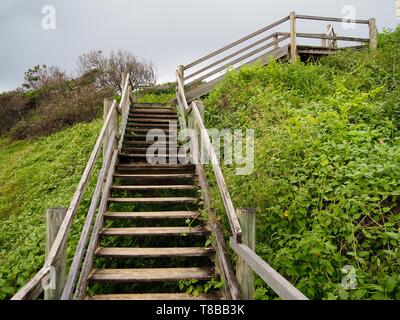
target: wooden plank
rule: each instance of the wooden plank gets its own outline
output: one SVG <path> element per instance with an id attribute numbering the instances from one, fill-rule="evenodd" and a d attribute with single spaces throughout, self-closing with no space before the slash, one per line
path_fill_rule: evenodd
<path id="1" fill-rule="evenodd" d="M 336 22 L 354 23 L 359 24 L 367 24 L 370 22 L 367 20 L 361 20 L 359 19 L 351 20 L 343 18 L 327 17 L 316 16 L 306 15 L 296 15 L 296 19 L 309 20 L 321 21 Z"/>
<path id="2" fill-rule="evenodd" d="M 369 20 L 369 30 L 370 48 L 372 50 L 376 50 L 378 45 L 378 41 L 377 36 L 378 36 L 378 32 L 376 24 L 376 20 L 377 19 L 373 18 Z"/>
<path id="3" fill-rule="evenodd" d="M 215 251 L 213 249 L 197 247 L 188 247 L 166 248 L 165 247 L 161 248 L 107 248 L 101 247 L 96 250 L 96 256 L 103 258 L 161 258 L 184 257 L 204 257 L 212 255 Z"/>
<path id="4" fill-rule="evenodd" d="M 214 270 L 211 268 L 154 268 L 150 269 L 95 269 L 90 273 L 89 281 L 102 282 L 150 282 L 169 281 L 190 280 L 194 279 L 199 280 L 210 280 L 214 275 Z"/>
<path id="5" fill-rule="evenodd" d="M 186 70 L 207 60 L 223 52 L 244 42 L 258 35 L 278 26 L 289 20 L 289 17 L 284 17 L 284 18 L 267 26 L 240 39 L 227 45 L 222 48 L 211 53 L 184 66 L 184 70 Z"/>
<path id="6" fill-rule="evenodd" d="M 133 179 L 139 179 L 150 180 L 157 179 L 155 180 L 176 179 L 195 179 L 197 175 L 193 174 L 182 174 L 178 173 L 180 174 L 114 174 L 115 179 L 116 178 Z"/>
<path id="7" fill-rule="evenodd" d="M 208 65 L 185 77 L 184 80 L 187 80 L 200 74 L 207 70 L 216 66 L 238 55 L 271 39 L 274 39 L 272 43 L 272 46 L 276 47 L 277 46 L 279 42 L 278 33 L 274 33 L 255 42 L 231 54 Z"/>
<path id="8" fill-rule="evenodd" d="M 240 256 L 238 256 L 236 266 L 236 273 L 238 281 L 241 291 L 243 300 L 253 300 L 254 298 L 255 286 L 254 273 L 251 269 Z M 255 241 L 256 237 L 255 230 L 255 225 L 256 221 L 255 216 L 255 209 L 242 209 L 237 209 L 237 212 L 240 224 L 242 228 L 242 236 L 243 244 L 248 246 L 251 250 L 255 251 Z"/>
<path id="9" fill-rule="evenodd" d="M 49 275 L 51 267 L 49 266 L 44 266 L 36 273 L 34 277 L 32 277 L 30 281 L 14 295 L 11 299 L 12 300 L 34 300 L 38 298 L 43 291 L 43 287 L 42 284 L 45 278 Z"/>
<path id="10" fill-rule="evenodd" d="M 104 214 L 107 208 L 107 200 L 110 194 L 110 188 L 113 182 L 113 176 L 118 157 L 118 150 L 115 150 L 112 159 L 105 184 L 103 190 L 102 198 L 100 204 L 96 218 L 96 220 L 92 230 L 92 234 L 87 248 L 85 259 L 83 263 L 78 283 L 77 282 L 76 290 L 74 294 L 74 299 L 79 300 L 83 299 L 86 289 L 86 285 L 88 276 L 92 267 L 94 254 L 95 250 L 98 246 L 99 234 L 98 234 L 102 227 L 104 219 Z"/>
<path id="11" fill-rule="evenodd" d="M 211 197 L 209 189 L 209 185 L 205 174 L 202 165 L 198 164 L 196 169 L 199 177 L 199 183 L 202 189 L 202 194 L 207 212 L 208 212 L 210 217 L 212 234 L 214 235 L 213 240 L 213 246 L 215 249 L 217 258 L 216 261 L 217 265 L 221 272 L 221 275 L 224 281 L 224 287 L 225 295 L 228 300 L 241 300 L 241 295 L 239 285 L 236 277 L 233 268 L 228 252 L 222 230 L 211 204 Z"/>
<path id="12" fill-rule="evenodd" d="M 297 37 L 304 38 L 319 39 L 338 40 L 342 41 L 359 42 L 368 43 L 371 41 L 367 38 L 345 37 L 346 36 L 332 36 L 324 34 L 312 33 L 297 33 Z"/>
<path id="13" fill-rule="evenodd" d="M 114 151 L 114 141 L 116 132 L 114 130 L 111 134 L 105 157 L 103 163 L 102 167 L 99 174 L 94 193 L 92 197 L 91 202 L 80 237 L 69 272 L 65 287 L 62 293 L 61 300 L 69 300 L 71 296 L 74 285 L 77 279 L 84 255 L 87 242 L 89 238 L 91 228 L 96 211 L 100 201 L 104 180 L 109 169 L 112 159 L 112 155 Z"/>
<path id="14" fill-rule="evenodd" d="M 263 260 L 253 251 L 250 248 L 243 244 L 238 244 L 232 237 L 230 243 L 233 250 L 250 266 L 252 270 L 260 276 L 266 283 L 269 287 L 273 289 L 276 294 L 281 298 L 285 300 L 308 300 L 306 296 L 304 295 L 296 288 L 275 270 Z"/>
<path id="15" fill-rule="evenodd" d="M 246 54 L 226 64 L 221 66 L 202 76 L 185 85 L 185 87 L 189 87 L 194 85 L 214 75 L 219 72 L 227 70 L 230 66 L 233 66 L 253 56 L 274 46 L 276 44 L 274 43 L 269 43 Z M 278 43 L 283 41 L 289 38 L 288 36 L 284 36 L 278 40 Z"/>
<path id="16" fill-rule="evenodd" d="M 296 27 L 296 16 L 295 12 L 291 12 L 289 16 L 290 18 L 290 59 L 291 63 L 295 63 L 297 60 L 297 46 Z"/>
<path id="17" fill-rule="evenodd" d="M 151 197 L 149 198 L 109 198 L 108 201 L 110 203 L 131 203 L 152 204 L 188 204 L 197 203 L 198 199 L 197 198 L 189 197 L 167 197 L 161 198 Z"/>
<path id="18" fill-rule="evenodd" d="M 148 237 L 153 236 L 174 236 L 191 235 L 202 236 L 210 234 L 210 230 L 205 227 L 140 227 L 136 228 L 103 228 L 100 233 L 101 236 L 144 236 Z"/>
<path id="19" fill-rule="evenodd" d="M 219 164 L 217 156 L 212 146 L 207 130 L 204 125 L 202 118 L 197 105 L 194 101 L 192 104 L 192 111 L 195 117 L 198 126 L 199 126 L 203 144 L 210 158 L 213 169 L 224 205 L 228 218 L 230 224 L 231 230 L 235 239 L 239 243 L 241 243 L 241 239 L 242 233 L 240 225 L 233 204 L 230 194 L 227 188 L 223 174 Z"/>
<path id="20" fill-rule="evenodd" d="M 93 149 L 88 162 L 78 185 L 59 231 L 52 247 L 45 262 L 45 267 L 52 266 L 59 255 L 61 251 L 62 246 L 68 235 L 74 217 L 76 213 L 79 206 L 81 200 L 86 189 L 95 165 L 98 156 L 100 152 L 101 148 L 108 124 L 111 118 L 116 107 L 116 102 L 114 101 L 106 120 L 97 139 L 96 143 Z"/>
<path id="21" fill-rule="evenodd" d="M 178 301 L 195 300 L 218 300 L 222 298 L 217 294 L 204 294 L 196 296 L 184 293 L 148 293 L 146 294 L 120 294 L 100 295 L 96 295 L 92 297 L 86 297 L 85 300 L 109 301 L 116 300 L 118 301 L 123 300 L 130 300 L 134 301 L 139 300 L 155 300 L 170 301 L 174 300 Z"/>
<path id="22" fill-rule="evenodd" d="M 213 90 L 215 87 L 217 85 L 224 80 L 226 74 L 224 74 L 219 77 L 197 87 L 187 92 L 186 96 L 188 101 L 192 101 L 201 97 Z M 269 61 L 269 58 L 273 57 L 279 59 L 288 55 L 288 50 L 289 46 L 285 46 L 281 48 L 274 49 L 240 66 L 235 70 L 240 70 L 244 66 L 251 65 L 260 61 L 261 61 L 262 65 L 266 65 Z"/>
<path id="23" fill-rule="evenodd" d="M 195 219 L 199 217 L 200 213 L 193 211 L 157 211 L 151 212 L 148 211 L 144 212 L 108 212 L 104 215 L 106 220 L 121 220 L 142 219 Z"/>
<path id="24" fill-rule="evenodd" d="M 199 187 L 195 185 L 157 185 L 153 186 L 149 185 L 143 185 L 141 186 L 114 186 L 113 185 L 112 190 L 117 191 L 149 191 L 168 190 L 195 190 Z"/>
<path id="25" fill-rule="evenodd" d="M 44 290 L 44 300 L 59 300 L 61 296 L 66 280 L 66 250 L 67 242 L 65 241 L 61 250 L 61 253 L 58 257 L 54 264 L 53 268 L 54 277 L 50 277 L 49 287 Z M 53 244 L 58 232 L 66 213 L 67 209 L 65 208 L 58 208 L 54 209 L 50 209 L 46 210 L 46 257 Z"/>

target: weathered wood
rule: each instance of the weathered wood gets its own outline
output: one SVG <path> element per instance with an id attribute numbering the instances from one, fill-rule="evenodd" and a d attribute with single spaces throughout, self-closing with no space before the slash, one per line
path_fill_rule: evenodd
<path id="1" fill-rule="evenodd" d="M 110 120 L 110 121 L 107 127 L 103 142 L 103 159 L 104 159 L 106 155 L 107 147 L 109 144 L 110 137 L 111 133 L 113 130 L 117 131 L 117 127 L 116 129 L 115 126 L 118 126 L 118 122 L 114 123 L 115 120 L 118 121 L 118 116 L 116 112 L 115 113 Z M 103 104 L 103 118 L 104 124 L 106 120 L 113 103 L 113 99 L 105 98 Z"/>
<path id="2" fill-rule="evenodd" d="M 110 203 L 132 203 L 153 204 L 186 204 L 197 203 L 198 199 L 197 198 L 189 197 L 165 197 L 161 198 L 155 197 L 152 197 L 148 198 L 109 198 L 108 201 Z"/>
<path id="3" fill-rule="evenodd" d="M 199 217 L 200 213 L 193 211 L 155 211 L 153 212 L 149 211 L 144 212 L 108 212 L 104 215 L 106 220 L 126 220 L 143 219 L 147 220 L 148 219 L 195 219 Z"/>
<path id="4" fill-rule="evenodd" d="M 272 288 L 274 292 L 278 294 L 279 297 L 285 300 L 308 300 L 306 296 L 303 294 L 282 276 L 275 270 L 263 260 L 252 250 L 244 244 L 238 244 L 232 237 L 230 243 L 232 248 L 249 266 L 256 273 L 265 281 L 268 286 Z"/>
<path id="5" fill-rule="evenodd" d="M 300 38 L 322 39 L 333 40 L 337 41 L 338 40 L 342 41 L 357 42 L 369 43 L 370 40 L 367 38 L 346 37 L 344 36 L 332 36 L 324 34 L 312 33 L 297 33 L 297 37 Z"/>
<path id="6" fill-rule="evenodd" d="M 178 301 L 195 300 L 220 300 L 220 296 L 217 294 L 204 294 L 196 296 L 190 294 L 182 293 L 148 293 L 146 294 L 120 294 L 100 295 L 96 295 L 92 297 L 86 297 L 85 300 L 106 301 L 110 301 L 115 300 L 119 301 L 124 300 L 130 300 L 134 301 L 141 300 L 154 300 L 169 301 L 174 300 Z"/>
<path id="7" fill-rule="evenodd" d="M 254 298 L 255 285 L 254 280 L 254 275 L 253 271 L 240 256 L 238 256 L 236 266 L 236 273 L 237 277 L 241 290 L 243 300 L 253 300 Z M 255 221 L 256 221 L 254 209 L 237 209 L 237 212 L 240 224 L 242 228 L 242 240 L 243 244 L 248 246 L 251 250 L 255 251 Z"/>
<path id="8" fill-rule="evenodd" d="M 96 186 L 92 198 L 91 202 L 85 221 L 81 234 L 69 272 L 67 281 L 60 300 L 69 300 L 71 297 L 73 288 L 78 276 L 79 271 L 82 261 L 87 242 L 89 237 L 91 228 L 96 211 L 101 197 L 102 189 L 106 175 L 110 167 L 111 159 L 114 152 L 115 146 L 113 140 L 115 139 L 115 135 L 116 131 L 113 131 L 110 136 L 111 140 L 109 141 L 106 153 L 101 170 L 99 174 Z"/>
<path id="9" fill-rule="evenodd" d="M 130 110 L 130 103 L 129 98 L 131 90 L 129 83 L 130 75 L 125 73 L 123 73 L 122 75 L 123 79 L 125 76 L 124 86 L 121 95 L 121 100 L 118 108 L 121 112 L 122 116 L 122 119 L 120 128 L 119 133 L 120 139 L 118 147 L 119 152 L 122 148 L 122 146 L 124 139 L 125 134 L 126 132 L 126 128 Z"/>
<path id="10" fill-rule="evenodd" d="M 274 43 L 269 43 L 256 49 L 226 64 L 221 66 L 202 76 L 185 85 L 187 87 L 193 86 L 194 85 L 222 71 L 226 71 L 230 66 L 233 66 L 253 56 L 274 46 L 276 44 Z M 287 36 L 283 36 L 282 38 L 278 39 L 278 43 L 283 41 L 287 39 L 289 37 Z"/>
<path id="11" fill-rule="evenodd" d="M 378 30 L 377 32 L 376 20 L 377 19 L 373 18 L 369 20 L 369 30 L 370 48 L 372 50 L 376 50 L 378 45 L 377 38 Z"/>
<path id="12" fill-rule="evenodd" d="M 66 241 L 64 241 L 61 248 L 60 253 L 52 266 L 51 275 L 49 279 L 48 288 L 45 288 L 44 293 L 44 300 L 59 300 L 61 296 L 66 280 Z M 67 209 L 63 208 L 56 208 L 52 209 L 46 209 L 46 256 L 48 255 L 56 237 L 62 223 L 66 214 Z"/>
<path id="13" fill-rule="evenodd" d="M 286 17 L 282 19 L 263 28 L 253 33 L 227 45 L 222 48 L 211 53 L 191 63 L 187 64 L 184 68 L 186 70 L 211 58 L 223 52 L 244 42 L 258 35 L 278 26 L 289 20 L 289 17 Z"/>
<path id="14" fill-rule="evenodd" d="M 85 259 L 83 263 L 78 283 L 77 282 L 76 290 L 74 294 L 74 299 L 80 300 L 84 297 L 86 288 L 87 279 L 91 269 L 93 262 L 94 254 L 95 250 L 98 245 L 99 233 L 102 227 L 104 219 L 104 214 L 107 209 L 107 200 L 110 195 L 110 188 L 112 184 L 113 180 L 113 176 L 118 157 L 118 150 L 115 150 L 112 159 L 103 191 L 102 198 L 97 214 L 96 220 L 92 230 L 92 234 L 87 248 Z"/>
<path id="15" fill-rule="evenodd" d="M 31 280 L 12 297 L 11 300 L 34 300 L 38 298 L 43 291 L 43 282 L 48 276 L 50 272 L 51 268 L 50 266 L 44 266 L 39 270 Z"/>
<path id="16" fill-rule="evenodd" d="M 153 282 L 169 281 L 190 280 L 194 279 L 199 280 L 210 280 L 214 275 L 214 269 L 210 268 L 153 268 L 149 269 L 95 269 L 90 273 L 89 281 L 104 282 L 148 282 L 155 281 Z"/>
<path id="17" fill-rule="evenodd" d="M 138 186 L 112 186 L 112 190 L 119 191 L 150 191 L 169 190 L 196 190 L 198 187 L 195 185 L 153 185 L 155 186 L 149 185 L 142 185 Z"/>
<path id="18" fill-rule="evenodd" d="M 176 72 L 177 85 L 176 87 L 177 109 L 179 116 L 180 127 L 182 131 L 183 130 L 187 128 L 187 124 L 186 120 L 185 113 L 189 108 L 188 104 L 186 100 L 184 81 L 184 68 L 181 64 Z"/>
<path id="19" fill-rule="evenodd" d="M 189 75 L 184 78 L 184 80 L 187 80 L 206 71 L 207 70 L 212 68 L 248 50 L 269 40 L 273 39 L 272 44 L 272 45 L 275 49 L 278 45 L 278 33 L 274 33 L 255 42 L 231 54 L 227 55 L 227 56 L 212 63 Z"/>
<path id="20" fill-rule="evenodd" d="M 224 74 L 219 77 L 188 91 L 186 95 L 187 101 L 192 101 L 201 97 L 208 93 L 215 88 L 215 86 L 222 82 L 227 74 Z M 284 46 L 284 47 L 273 50 L 261 55 L 262 56 L 257 57 L 253 60 L 245 63 L 239 66 L 236 70 L 240 70 L 244 66 L 252 65 L 261 61 L 261 65 L 266 65 L 269 61 L 269 59 L 273 57 L 279 59 L 288 55 L 288 46 Z"/>
<path id="21" fill-rule="evenodd" d="M 331 22 L 341 22 L 350 23 L 363 24 L 367 24 L 370 22 L 367 20 L 360 20 L 358 19 L 349 21 L 351 20 L 343 18 L 327 17 L 316 16 L 306 15 L 296 15 L 297 20 L 298 19 L 307 20 L 324 21 Z"/>
<path id="22" fill-rule="evenodd" d="M 106 121 L 102 128 L 95 145 L 93 149 L 86 167 L 83 173 L 67 212 L 56 238 L 52 247 L 46 259 L 45 267 L 52 266 L 62 250 L 62 245 L 66 239 L 68 235 L 72 222 L 84 193 L 87 187 L 91 174 L 92 173 L 98 156 L 100 151 L 105 134 L 108 123 L 112 117 L 112 113 L 116 107 L 115 101 L 109 113 Z"/>
<path id="23" fill-rule="evenodd" d="M 201 114 L 197 105 L 194 101 L 191 105 L 192 111 L 199 126 L 203 144 L 210 158 L 214 173 L 215 174 L 220 193 L 227 213 L 228 218 L 234 238 L 239 243 L 241 243 L 241 239 L 242 233 L 240 225 L 233 204 L 230 194 L 227 188 L 223 174 L 219 164 L 218 158 L 212 146 L 207 130 L 204 125 Z"/>
<path id="24" fill-rule="evenodd" d="M 143 237 L 156 236 L 179 236 L 184 235 L 201 236 L 210 235 L 210 230 L 204 227 L 199 226 L 199 227 L 141 227 L 133 228 L 103 228 L 100 233 L 101 236 L 139 236 Z"/>
<path id="25" fill-rule="evenodd" d="M 216 263 L 219 270 L 224 281 L 224 287 L 225 297 L 229 300 L 241 300 L 241 295 L 239 285 L 233 269 L 221 227 L 218 221 L 215 213 L 211 205 L 211 197 L 208 182 L 201 163 L 199 163 L 196 170 L 199 177 L 199 181 L 202 191 L 205 207 L 209 215 L 209 219 L 211 222 L 211 229 L 214 236 L 212 242 L 213 246 L 215 249 L 217 258 Z"/>
<path id="26" fill-rule="evenodd" d="M 291 63 L 295 63 L 297 60 L 297 46 L 296 27 L 296 16 L 295 12 L 291 12 L 289 16 L 290 18 L 290 50 L 291 48 L 290 57 Z"/>
<path id="27" fill-rule="evenodd" d="M 96 250 L 96 256 L 104 258 L 114 258 L 118 259 L 131 258 L 148 258 L 157 259 L 161 258 L 184 257 L 204 257 L 209 256 L 214 253 L 214 250 L 209 248 L 193 247 L 184 247 L 170 248 L 166 247 L 160 248 L 123 248 L 119 247 L 115 248 L 107 248 L 101 247 Z"/>

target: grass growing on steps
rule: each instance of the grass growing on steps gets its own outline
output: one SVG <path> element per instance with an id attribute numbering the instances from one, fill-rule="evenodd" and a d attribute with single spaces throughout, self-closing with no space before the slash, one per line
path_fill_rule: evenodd
<path id="1" fill-rule="evenodd" d="M 399 106 L 400 54 L 400 28 L 396 32 L 380 35 L 379 51 L 373 54 L 368 51 L 343 53 L 324 59 L 318 64 L 299 64 L 294 65 L 273 63 L 267 67 L 248 67 L 239 72 L 230 72 L 226 79 L 206 100 L 206 123 L 208 128 L 255 128 L 255 170 L 250 176 L 236 176 L 232 166 L 222 167 L 236 208 L 254 206 L 257 210 L 257 253 L 311 299 L 400 299 L 400 110 Z M 353 267 L 356 273 L 356 288 L 346 291 L 341 285 L 345 275 L 341 269 L 347 265 Z M 271 299 L 275 296 L 260 280 L 257 284 L 256 299 Z M 217 189 L 213 187 L 213 199 L 219 199 Z M 215 203 L 220 213 L 224 212 L 222 203 Z"/>
<path id="2" fill-rule="evenodd" d="M 67 207 L 77 186 L 101 127 L 101 121 L 95 121 L 88 124 L 80 124 L 48 137 L 27 141 L 20 141 L 10 144 L 4 139 L 0 139 L 0 299 L 9 298 L 35 274 L 44 263 L 45 239 L 45 220 L 44 213 L 46 208 L 60 207 Z M 74 225 L 68 251 L 69 260 L 74 255 L 74 247 L 79 237 L 79 226 L 83 223 L 84 215 L 80 214 Z M 82 202 L 81 214 L 89 207 L 90 195 L 86 194 Z"/>

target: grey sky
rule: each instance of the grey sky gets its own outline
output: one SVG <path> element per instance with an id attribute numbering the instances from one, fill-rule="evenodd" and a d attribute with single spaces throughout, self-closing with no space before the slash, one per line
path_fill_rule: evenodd
<path id="1" fill-rule="evenodd" d="M 78 55 L 96 49 L 107 51 L 122 49 L 131 51 L 139 57 L 153 61 L 158 68 L 159 82 L 173 79 L 177 64 L 184 64 L 236 39 L 287 15 L 290 10 L 304 14 L 330 16 L 343 16 L 342 9 L 344 5 L 353 5 L 357 11 L 357 18 L 362 19 L 376 17 L 379 29 L 384 27 L 393 28 L 397 25 L 395 14 L 395 0 L 300 0 L 205 0 L 199 1 L 187 0 L 36 0 L 0 0 L 0 37 L 1 41 L 0 60 L 0 91 L 16 88 L 22 81 L 24 72 L 29 68 L 37 64 L 57 65 L 69 72 L 75 71 L 75 66 Z M 43 29 L 41 23 L 43 17 L 41 13 L 42 5 L 54 5 L 57 13 L 56 30 L 48 31 Z M 323 32 L 323 25 L 312 27 L 306 24 L 298 27 L 306 31 Z M 366 30 L 361 28 L 351 32 L 367 36 Z M 337 32 L 344 35 L 348 32 L 339 28 Z"/>

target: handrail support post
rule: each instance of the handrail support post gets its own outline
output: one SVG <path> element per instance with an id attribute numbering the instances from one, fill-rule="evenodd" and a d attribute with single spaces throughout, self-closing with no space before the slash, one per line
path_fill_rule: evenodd
<path id="1" fill-rule="evenodd" d="M 241 208 L 236 210 L 241 227 L 242 231 L 242 243 L 247 246 L 252 250 L 255 251 L 255 243 L 256 239 L 255 230 L 255 226 L 256 218 L 255 209 L 249 208 Z M 254 298 L 255 287 L 254 278 L 254 272 L 243 259 L 238 254 L 237 259 L 236 270 L 236 274 L 240 287 L 243 300 L 253 300 Z"/>
<path id="2" fill-rule="evenodd" d="M 290 12 L 290 32 L 291 50 L 290 59 L 291 63 L 295 63 L 297 60 L 297 44 L 296 26 L 296 13 L 294 12 Z"/>
<path id="3" fill-rule="evenodd" d="M 370 20 L 369 18 L 369 31 L 370 45 L 370 49 L 372 50 L 376 50 L 378 45 L 377 38 L 378 32 L 376 24 L 376 20 L 375 18 L 371 18 Z"/>

